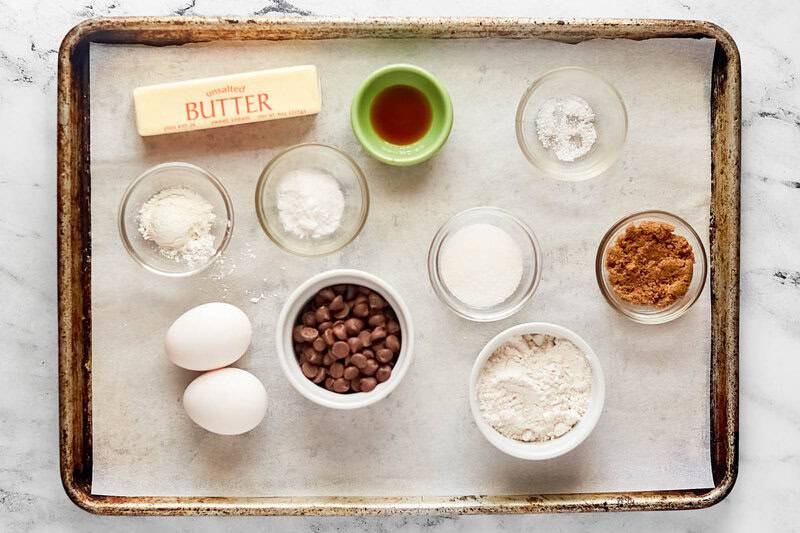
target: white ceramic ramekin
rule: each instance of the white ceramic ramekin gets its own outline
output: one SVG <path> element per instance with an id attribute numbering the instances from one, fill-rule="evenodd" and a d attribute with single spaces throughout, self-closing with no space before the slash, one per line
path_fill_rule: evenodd
<path id="1" fill-rule="evenodd" d="M 326 407 L 337 409 L 354 409 L 374 404 L 389 395 L 398 385 L 406 373 L 412 361 L 414 346 L 414 330 L 409 310 L 397 291 L 390 285 L 376 276 L 362 271 L 349 269 L 336 269 L 317 274 L 303 283 L 291 293 L 278 318 L 276 333 L 276 348 L 281 367 L 288 380 L 300 394 L 313 402 Z M 335 393 L 317 385 L 303 375 L 294 353 L 292 337 L 292 330 L 297 317 L 305 304 L 320 290 L 329 286 L 339 284 L 354 284 L 367 287 L 381 294 L 395 311 L 400 325 L 401 339 L 401 349 L 389 380 L 380 384 L 373 390 L 367 393 L 362 392 L 346 394 Z"/>
<path id="2" fill-rule="evenodd" d="M 470 376 L 469 395 L 472 414 L 479 429 L 489 442 L 502 451 L 514 457 L 530 460 L 542 460 L 554 458 L 569 452 L 585 440 L 595 427 L 602 412 L 605 396 L 605 380 L 600 362 L 593 350 L 582 338 L 572 331 L 564 327 L 548 323 L 531 322 L 514 326 L 500 333 L 487 343 L 476 359 Z M 523 442 L 504 436 L 487 423 L 481 412 L 477 392 L 477 385 L 481 370 L 494 351 L 510 338 L 519 335 L 536 333 L 555 336 L 569 340 L 584 353 L 589 363 L 592 374 L 592 387 L 587 412 L 570 431 L 558 438 L 542 442 Z"/>

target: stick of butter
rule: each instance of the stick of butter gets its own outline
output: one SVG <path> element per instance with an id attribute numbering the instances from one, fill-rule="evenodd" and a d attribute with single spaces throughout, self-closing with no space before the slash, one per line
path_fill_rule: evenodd
<path id="1" fill-rule="evenodd" d="M 158 135 L 315 114 L 320 112 L 321 104 L 320 86 L 316 66 L 306 65 L 155 85 L 136 88 L 133 92 L 138 133 L 142 136 Z"/>

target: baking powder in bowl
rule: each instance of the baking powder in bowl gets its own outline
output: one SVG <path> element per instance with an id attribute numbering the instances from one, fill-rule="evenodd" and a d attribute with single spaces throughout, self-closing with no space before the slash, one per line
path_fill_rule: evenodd
<path id="1" fill-rule="evenodd" d="M 519 247 L 512 237 L 504 230 L 491 224 L 477 223 L 460 228 L 445 240 L 440 257 L 440 268 L 442 280 L 452 294 L 463 303 L 476 308 L 487 308 L 502 303 L 516 291 L 523 274 L 523 258 Z"/>
<path id="2" fill-rule="evenodd" d="M 548 441 L 559 437 L 570 431 L 587 412 L 592 384 L 592 373 L 588 360 L 582 351 L 567 339 L 541 334 L 526 334 L 513 337 L 497 348 L 487 360 L 479 375 L 477 392 L 481 413 L 488 424 L 505 436 L 517 440 L 528 442 Z"/>
<path id="3" fill-rule="evenodd" d="M 340 226 L 345 206 L 345 199 L 336 178 L 323 171 L 314 169 L 304 169 L 289 172 L 282 179 L 277 189 L 277 205 L 279 218 L 284 230 L 300 239 L 318 239 L 333 234 Z"/>

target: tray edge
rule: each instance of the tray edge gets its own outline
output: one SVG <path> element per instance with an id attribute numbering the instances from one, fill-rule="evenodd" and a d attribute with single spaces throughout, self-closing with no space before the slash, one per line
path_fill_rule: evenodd
<path id="1" fill-rule="evenodd" d="M 127 17 L 91 19 L 80 23 L 66 34 L 60 49 L 58 68 L 57 196 L 58 210 L 59 410 L 60 471 L 65 492 L 77 506 L 97 514 L 297 514 L 333 515 L 415 513 L 497 514 L 583 511 L 697 509 L 715 505 L 732 491 L 738 472 L 738 359 L 740 170 L 741 160 L 741 66 L 737 45 L 728 33 L 715 23 L 689 20 L 668 20 L 600 19 L 544 21 L 532 19 L 432 18 L 334 19 L 310 18 Z M 77 475 L 91 469 L 91 421 L 90 360 L 81 365 L 82 346 L 89 334 L 90 318 L 83 315 L 83 303 L 88 291 L 89 269 L 81 270 L 81 249 L 76 250 L 75 235 L 82 213 L 74 210 L 80 190 L 74 174 L 88 171 L 88 158 L 78 153 L 86 134 L 87 118 L 79 116 L 78 95 L 73 84 L 80 71 L 72 63 L 93 38 L 103 38 L 103 33 L 115 30 L 135 31 L 143 26 L 170 31 L 177 27 L 211 27 L 221 24 L 296 31 L 322 25 L 338 27 L 341 31 L 400 28 L 413 33 L 419 26 L 441 28 L 446 38 L 449 26 L 460 25 L 480 37 L 486 32 L 499 38 L 537 29 L 536 36 L 544 39 L 563 31 L 578 36 L 600 26 L 617 30 L 648 27 L 652 34 L 643 38 L 675 36 L 715 38 L 726 63 L 722 94 L 731 117 L 729 124 L 715 112 L 714 127 L 724 126 L 724 138 L 715 137 L 715 146 L 725 150 L 723 161 L 712 163 L 712 185 L 723 188 L 724 198 L 718 199 L 724 209 L 712 217 L 712 250 L 719 245 L 718 232 L 723 230 L 727 253 L 716 277 L 712 276 L 713 288 L 724 292 L 725 308 L 718 318 L 712 311 L 712 320 L 718 321 L 724 337 L 711 355 L 719 367 L 712 365 L 712 394 L 715 372 L 724 385 L 722 421 L 715 420 L 715 400 L 712 395 L 712 422 L 724 427 L 724 438 L 712 439 L 712 454 L 720 454 L 722 467 L 715 471 L 715 487 L 707 491 L 657 491 L 622 493 L 551 494 L 544 496 L 481 496 L 414 498 L 328 498 L 324 505 L 311 505 L 298 498 L 248 498 L 166 498 L 98 496 L 91 494 L 91 483 Z M 74 338 L 75 324 L 82 324 L 83 340 Z M 184 40 L 161 41 L 157 44 L 176 44 Z M 496 30 L 514 28 L 507 36 Z M 613 33 L 606 38 L 623 37 Z"/>

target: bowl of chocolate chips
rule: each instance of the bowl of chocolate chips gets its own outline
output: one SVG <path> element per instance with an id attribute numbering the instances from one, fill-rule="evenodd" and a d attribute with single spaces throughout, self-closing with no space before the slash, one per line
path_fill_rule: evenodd
<path id="1" fill-rule="evenodd" d="M 402 379 L 411 363 L 414 339 L 413 328 L 408 309 L 398 293 L 388 284 L 374 275 L 359 270 L 339 269 L 320 273 L 301 284 L 289 297 L 279 317 L 276 335 L 277 351 L 282 369 L 290 383 L 306 398 L 320 405 L 337 409 L 353 409 L 373 404 L 389 395 Z"/>

